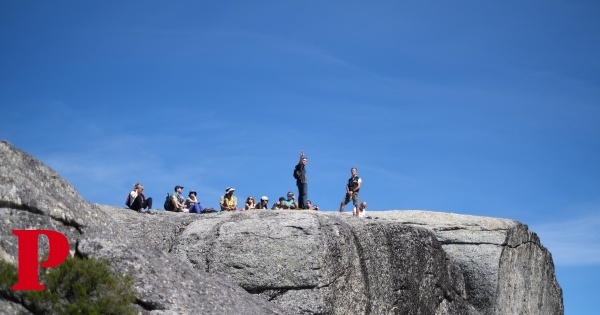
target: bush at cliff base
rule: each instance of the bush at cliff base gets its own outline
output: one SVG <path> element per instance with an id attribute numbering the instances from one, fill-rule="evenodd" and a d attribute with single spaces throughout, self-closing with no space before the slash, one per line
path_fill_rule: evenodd
<path id="1" fill-rule="evenodd" d="M 40 282 L 46 285 L 46 291 L 30 291 L 25 294 L 23 304 L 26 308 L 35 313 L 68 314 L 138 314 L 132 304 L 135 300 L 135 294 L 131 288 L 133 282 L 130 276 L 124 276 L 114 275 L 108 266 L 109 260 L 91 259 L 69 258 L 56 268 L 50 269 L 40 275 Z M 5 292 L 17 281 L 17 268 L 6 262 L 0 261 L 0 287 Z"/>

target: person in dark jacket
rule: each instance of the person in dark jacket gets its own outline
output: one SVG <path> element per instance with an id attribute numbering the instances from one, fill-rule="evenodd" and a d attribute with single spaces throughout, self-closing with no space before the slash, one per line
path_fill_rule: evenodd
<path id="1" fill-rule="evenodd" d="M 296 184 L 298 187 L 298 202 L 301 209 L 308 209 L 307 202 L 307 179 L 305 166 L 307 162 L 307 159 L 302 150 L 300 153 L 300 158 L 299 163 L 295 166 L 294 173 L 294 177 L 296 180 Z"/>

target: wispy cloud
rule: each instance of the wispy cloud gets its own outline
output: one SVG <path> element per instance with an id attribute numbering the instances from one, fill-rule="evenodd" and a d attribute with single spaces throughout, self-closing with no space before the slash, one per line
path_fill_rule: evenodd
<path id="1" fill-rule="evenodd" d="M 572 266 L 579 265 L 593 265 L 600 264 L 600 214 L 595 214 L 566 221 L 549 223 L 532 226 L 529 228 L 539 235 L 543 245 L 549 249 L 553 256 L 554 261 L 556 265 L 568 265 Z"/>

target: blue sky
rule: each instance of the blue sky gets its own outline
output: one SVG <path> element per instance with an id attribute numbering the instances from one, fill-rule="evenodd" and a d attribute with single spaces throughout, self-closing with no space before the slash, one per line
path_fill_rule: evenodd
<path id="1" fill-rule="evenodd" d="M 600 273 L 600 59 L 600 4 L 596 1 L 411 1 L 79 1 L 67 2 L 1 1 L 0 11 L 0 136 L 54 168 L 90 202 L 121 206 L 133 183 L 142 182 L 158 208 L 176 184 L 197 190 L 203 205 L 216 207 L 225 187 L 235 186 L 237 198 L 269 196 L 271 200 L 297 189 L 291 174 L 301 149 L 308 155 L 309 199 L 327 210 L 335 210 L 343 196 L 345 183 L 354 165 L 363 179 L 362 199 L 368 201 L 370 210 L 419 209 L 516 219 L 530 226 L 553 254 L 565 300 L 566 315 L 595 313 Z"/>

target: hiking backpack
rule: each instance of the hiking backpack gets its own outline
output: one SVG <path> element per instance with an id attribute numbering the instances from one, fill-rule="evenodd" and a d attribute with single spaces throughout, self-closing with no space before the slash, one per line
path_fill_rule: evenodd
<path id="1" fill-rule="evenodd" d="M 298 180 L 300 177 L 301 173 L 297 165 L 294 169 L 293 174 L 294 179 Z"/>
<path id="2" fill-rule="evenodd" d="M 169 211 L 173 211 L 174 209 L 174 204 L 172 202 L 171 197 L 169 193 L 168 192 L 164 203 L 164 210 Z"/>

